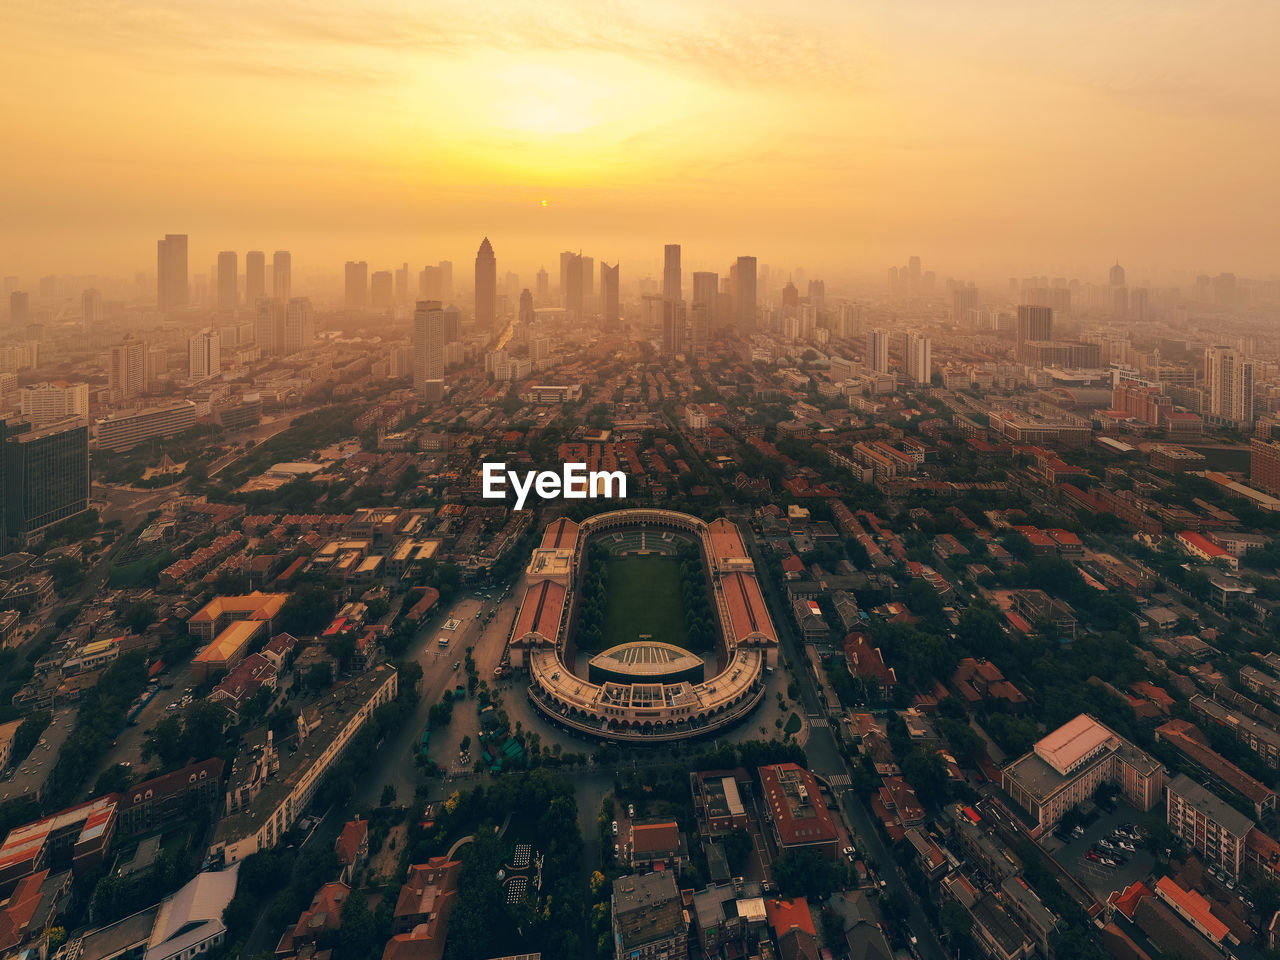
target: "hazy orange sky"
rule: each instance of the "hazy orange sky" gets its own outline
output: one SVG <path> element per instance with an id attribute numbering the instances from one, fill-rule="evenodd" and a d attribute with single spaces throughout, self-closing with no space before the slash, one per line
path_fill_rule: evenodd
<path id="1" fill-rule="evenodd" d="M 0 19 L 0 90 L 4 91 L 5 144 L 0 156 L 0 274 L 154 270 L 154 240 L 165 232 L 190 233 L 192 273 L 206 269 L 219 249 L 292 249 L 297 274 L 339 269 L 346 258 L 368 259 L 371 269 L 449 258 L 467 265 L 484 233 L 494 240 L 500 268 L 529 272 L 569 247 L 624 264 L 631 276 L 655 269 L 663 241 L 683 242 L 686 269 L 723 269 L 735 254 L 752 253 L 778 268 L 804 264 L 819 272 L 876 274 L 916 253 L 943 274 L 1047 272 L 1098 278 L 1116 255 L 1140 276 L 1170 268 L 1274 276 L 1279 225 L 1280 71 L 1274 56 L 1280 5 L 1264 2 L 923 2 L 696 2 L 451 3 L 206 0 L 171 2 L 6 0 Z"/>

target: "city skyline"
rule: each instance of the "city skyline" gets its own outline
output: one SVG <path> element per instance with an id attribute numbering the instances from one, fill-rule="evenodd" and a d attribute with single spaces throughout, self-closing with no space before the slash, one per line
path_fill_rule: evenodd
<path id="1" fill-rule="evenodd" d="M 307 269 L 353 257 L 398 265 L 413 248 L 458 258 L 486 233 L 498 240 L 507 262 L 534 271 L 548 251 L 589 245 L 610 261 L 645 262 L 674 231 L 688 252 L 685 269 L 716 265 L 750 249 L 766 263 L 791 257 L 829 275 L 876 273 L 891 251 L 909 248 L 960 273 L 1084 273 L 1083 266 L 1120 254 L 1136 276 L 1159 269 L 1268 275 L 1277 228 L 1267 213 L 1280 198 L 1267 166 L 1278 136 L 1268 122 L 1280 93 L 1267 48 L 1280 12 L 1252 4 L 1211 11 L 1183 2 L 1152 12 L 1135 4 L 1108 4 L 1081 11 L 1026 11 L 990 1 L 977 10 L 924 3 L 896 10 L 816 4 L 786 12 L 703 3 L 656 10 L 565 4 L 532 16 L 512 7 L 481 15 L 458 7 L 418 14 L 397 9 L 350 11 L 332 4 L 264 11 L 234 2 L 186 6 L 140 2 L 80 9 L 72 32 L 45 7 L 24 0 L 11 6 L 3 51 L 17 81 L 9 151 L 0 166 L 7 185 L 0 256 L 7 274 L 137 271 L 154 236 L 179 228 L 211 250 L 289 248 Z M 96 95 L 80 96 L 89 76 Z"/>

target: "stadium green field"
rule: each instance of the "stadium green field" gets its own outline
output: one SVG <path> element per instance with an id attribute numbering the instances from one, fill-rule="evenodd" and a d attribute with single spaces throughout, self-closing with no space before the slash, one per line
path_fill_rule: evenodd
<path id="1" fill-rule="evenodd" d="M 652 556 L 611 557 L 608 561 L 608 602 L 603 623 L 605 642 L 603 649 L 638 640 L 641 635 L 649 635 L 651 639 L 687 648 L 687 641 L 682 600 L 679 563 L 674 557 Z"/>

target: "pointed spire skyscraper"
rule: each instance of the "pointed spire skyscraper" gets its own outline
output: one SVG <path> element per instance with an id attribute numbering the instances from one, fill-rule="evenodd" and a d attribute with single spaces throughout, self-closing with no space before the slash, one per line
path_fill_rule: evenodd
<path id="1" fill-rule="evenodd" d="M 490 242 L 486 236 L 480 245 L 475 261 L 475 319 L 478 328 L 483 331 L 492 331 L 496 324 L 497 271 L 495 254 Z"/>

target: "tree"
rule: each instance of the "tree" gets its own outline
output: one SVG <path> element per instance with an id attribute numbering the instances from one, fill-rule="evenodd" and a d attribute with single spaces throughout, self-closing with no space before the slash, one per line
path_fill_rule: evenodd
<path id="1" fill-rule="evenodd" d="M 223 569 L 218 573 L 214 583 L 214 589 L 217 594 L 230 596 L 246 594 L 250 591 L 250 583 L 248 575 L 244 572 L 227 569 Z"/>
<path id="2" fill-rule="evenodd" d="M 948 939 L 954 955 L 965 957 L 974 956 L 974 947 L 972 935 L 973 918 L 961 904 L 949 899 L 942 907 L 940 913 L 940 922 L 944 935 Z"/>
<path id="3" fill-rule="evenodd" d="M 137 634 L 143 633 L 147 627 L 156 621 L 156 612 L 154 604 L 147 601 L 141 601 L 131 604 L 127 609 L 123 618 L 124 622 L 131 632 Z"/>
<path id="4" fill-rule="evenodd" d="M 389 783 L 385 785 L 381 794 L 380 805 L 384 807 L 390 806 L 396 801 L 396 787 Z"/>
<path id="5" fill-rule="evenodd" d="M 155 724 L 142 749 L 143 761 L 148 760 L 153 756 L 157 756 L 164 767 L 176 766 L 186 755 L 183 740 L 183 723 L 177 716 L 171 714 L 164 717 Z"/>
<path id="6" fill-rule="evenodd" d="M 946 798 L 948 775 L 945 763 L 936 752 L 919 746 L 908 754 L 902 764 L 903 776 L 914 788 L 918 797 L 927 804 L 934 805 L 939 804 Z"/>
<path id="7" fill-rule="evenodd" d="M 184 724 L 183 741 L 183 749 L 187 758 L 205 759 L 216 755 L 223 746 L 223 734 L 227 717 L 227 710 L 220 701 L 201 700 L 195 703 L 188 709 Z"/>
<path id="8" fill-rule="evenodd" d="M 773 863 L 773 877 L 781 892 L 788 897 L 804 896 L 813 901 L 825 900 L 835 888 L 839 880 L 834 863 L 814 850 L 803 848 L 786 852 Z"/>
<path id="9" fill-rule="evenodd" d="M 280 617 L 280 629 L 296 636 L 315 635 L 331 621 L 337 608 L 335 597 L 335 592 L 320 584 L 308 583 L 299 587 L 282 606 Z"/>
<path id="10" fill-rule="evenodd" d="M 114 764 L 106 769 L 98 778 L 94 787 L 94 795 L 123 792 L 133 784 L 133 776 L 130 768 L 121 764 Z"/>
<path id="11" fill-rule="evenodd" d="M 732 872 L 736 876 L 745 876 L 749 858 L 754 846 L 751 836 L 748 831 L 740 827 L 729 834 L 723 841 L 726 859 Z"/>
<path id="12" fill-rule="evenodd" d="M 340 960 L 365 960 L 372 957 L 375 944 L 379 942 L 376 936 L 376 925 L 373 915 L 369 910 L 367 898 L 357 889 L 351 891 L 341 911 L 341 924 L 334 956 Z"/>

